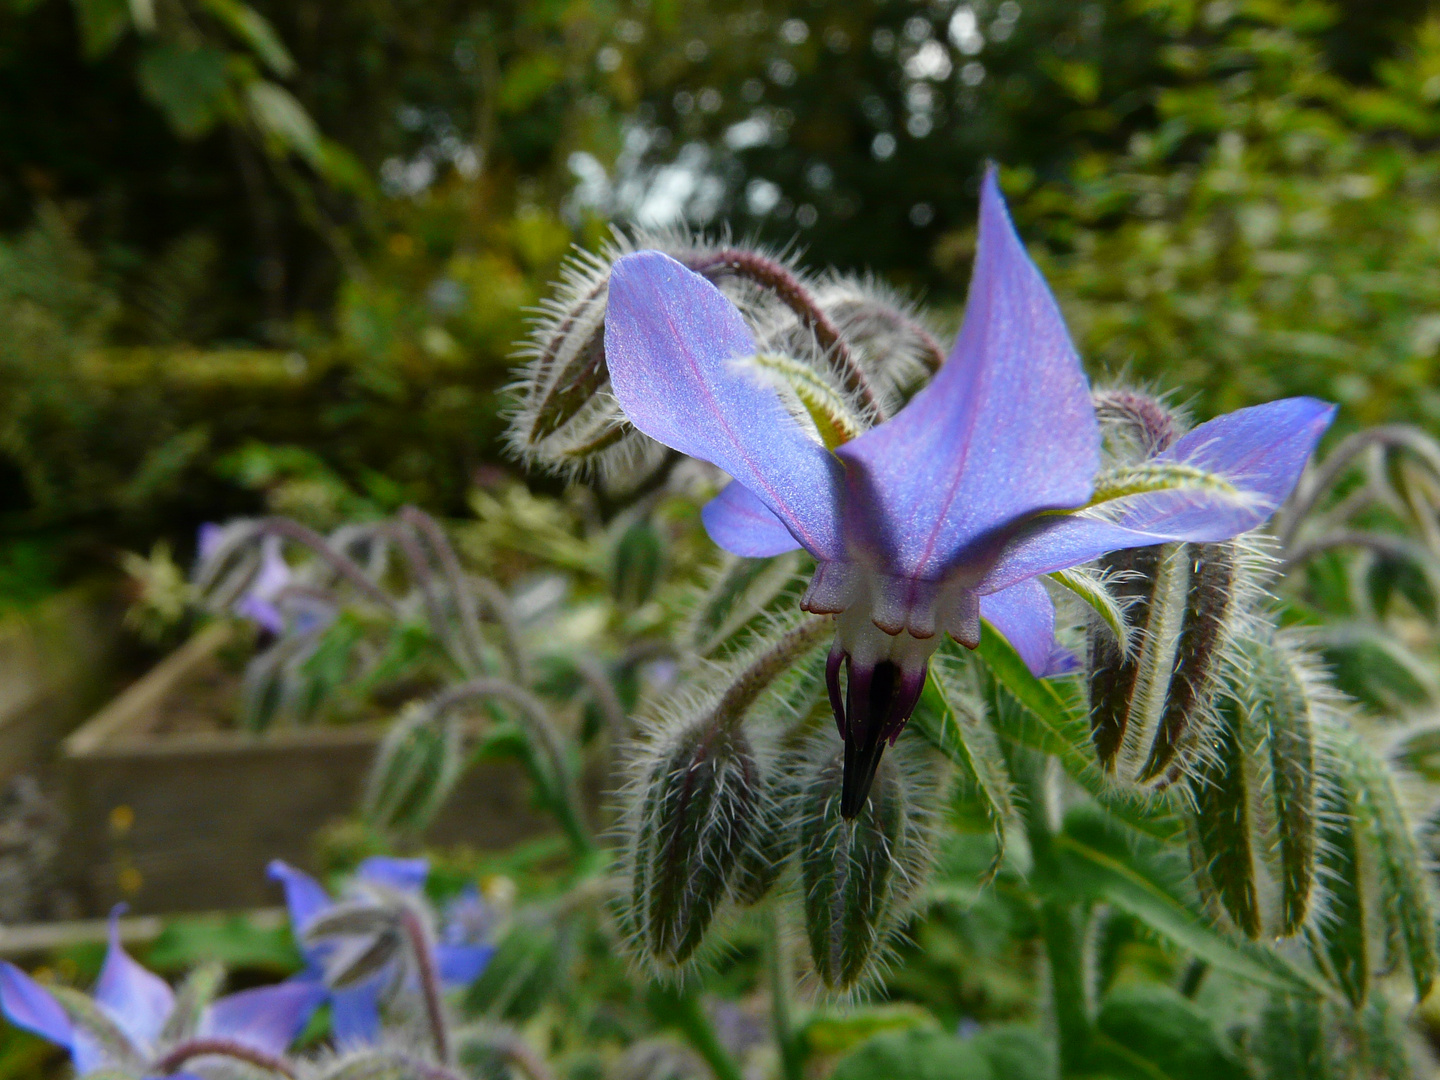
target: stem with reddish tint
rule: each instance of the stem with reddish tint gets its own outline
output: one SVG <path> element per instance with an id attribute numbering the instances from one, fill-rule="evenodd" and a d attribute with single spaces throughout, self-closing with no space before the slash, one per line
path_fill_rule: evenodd
<path id="1" fill-rule="evenodd" d="M 232 1039 L 213 1037 L 202 1037 L 182 1041 L 150 1066 L 157 1075 L 169 1075 L 177 1071 L 186 1063 L 195 1058 L 205 1056 L 218 1056 L 248 1063 L 262 1069 L 293 1079 L 298 1074 L 285 1059 L 264 1052 Z"/>
<path id="2" fill-rule="evenodd" d="M 450 1060 L 450 1050 L 448 1030 L 444 1013 L 440 980 L 427 932 L 417 912 L 407 907 L 401 914 L 401 923 L 416 964 L 422 999 L 436 1057 L 441 1063 L 448 1064 Z"/>
<path id="3" fill-rule="evenodd" d="M 781 263 L 757 252 L 733 248 L 724 248 L 719 251 L 685 260 L 691 269 L 709 278 L 728 272 L 748 279 L 769 290 L 791 309 L 814 334 L 817 341 L 838 369 L 847 390 L 856 394 L 877 419 L 884 420 L 887 414 L 863 370 L 835 325 L 796 276 Z"/>

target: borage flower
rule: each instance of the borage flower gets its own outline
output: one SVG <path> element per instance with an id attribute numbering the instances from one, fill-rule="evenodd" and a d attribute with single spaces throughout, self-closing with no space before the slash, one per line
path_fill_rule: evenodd
<path id="1" fill-rule="evenodd" d="M 713 285 L 657 251 L 620 258 L 610 276 L 605 345 L 612 387 L 631 423 L 654 440 L 723 469 L 733 480 L 702 512 L 707 531 L 720 546 L 741 556 L 767 557 L 803 546 L 819 563 L 801 606 L 812 613 L 837 615 L 837 637 L 826 667 L 830 699 L 846 750 L 841 813 L 853 818 L 864 804 L 883 749 L 897 737 L 916 705 L 942 630 L 972 649 L 979 644 L 983 619 L 1006 637 L 1037 675 L 1063 672 L 1074 660 L 1055 645 L 1053 604 L 1038 577 L 1088 561 L 1107 551 L 1174 541 L 1217 542 L 1259 526 L 1290 492 L 1334 408 L 1310 398 L 1287 399 L 1229 414 L 1202 425 L 1159 454 L 1127 485 L 1096 493 L 1100 435 L 1089 386 L 1057 305 L 1015 232 L 991 168 L 983 183 L 978 246 L 964 323 L 950 356 L 934 379 L 893 418 L 830 450 L 782 394 L 737 309 Z"/>
<path id="2" fill-rule="evenodd" d="M 251 582 L 232 607 L 234 614 L 246 619 L 272 634 L 279 635 L 285 630 L 285 618 L 278 604 L 281 595 L 293 582 L 293 572 L 283 556 L 279 537 L 267 536 L 262 540 L 260 562 Z M 207 522 L 200 526 L 198 534 L 198 561 L 202 566 L 217 553 L 225 542 L 227 526 Z"/>
<path id="3" fill-rule="evenodd" d="M 112 915 L 107 955 L 91 998 L 63 988 L 47 988 L 9 962 L 0 963 L 0 1011 L 13 1023 L 68 1050 L 78 1075 L 101 1071 L 133 1077 L 204 1076 L 218 1059 L 248 1063 L 275 1073 L 292 1074 L 281 1057 L 325 996 L 323 988 L 299 980 L 243 991 L 208 1002 L 180 1001 L 165 981 L 136 962 L 119 944 L 118 911 Z"/>
<path id="4" fill-rule="evenodd" d="M 361 862 L 346 898 L 335 902 L 315 879 L 279 860 L 270 863 L 269 876 L 284 887 L 293 931 L 305 957 L 309 978 L 330 984 L 333 1038 L 342 1046 L 374 1043 L 381 1034 L 380 1006 L 400 985 L 417 982 L 422 993 L 431 978 L 443 987 L 465 986 L 478 978 L 496 949 L 487 939 L 491 928 L 488 908 L 472 886 L 448 906 L 436 942 L 423 913 L 423 887 L 428 874 L 427 860 L 374 857 Z"/>

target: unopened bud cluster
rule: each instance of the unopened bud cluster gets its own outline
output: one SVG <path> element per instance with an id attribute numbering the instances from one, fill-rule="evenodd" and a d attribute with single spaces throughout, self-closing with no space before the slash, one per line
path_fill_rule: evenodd
<path id="1" fill-rule="evenodd" d="M 720 913 L 755 904 L 774 893 L 804 927 L 816 976 L 829 990 L 849 991 L 871 975 L 915 893 L 929 859 L 932 820 L 941 785 L 936 762 L 917 736 L 907 736 L 883 762 L 866 806 L 851 820 L 840 815 L 842 760 L 824 706 L 822 636 L 792 617 L 756 632 L 757 643 L 715 670 L 716 693 L 705 694 L 673 716 L 655 721 L 634 750 L 625 824 L 630 881 L 623 916 L 638 958 L 660 972 L 682 973 L 693 961 Z M 798 640 L 794 657 L 752 702 L 729 692 L 766 666 L 770 650 Z M 709 599 L 739 602 L 731 592 L 745 576 L 731 567 Z"/>
<path id="2" fill-rule="evenodd" d="M 1128 634 L 1123 642 L 1101 620 L 1093 620 L 1088 633 L 1087 676 L 1092 744 L 1100 766 L 1116 784 L 1143 792 L 1173 791 L 1187 810 L 1196 882 L 1233 926 L 1252 937 L 1294 935 L 1316 924 L 1323 890 L 1317 870 L 1317 823 L 1324 770 L 1317 767 L 1327 732 L 1335 728 L 1334 699 L 1299 639 L 1276 631 L 1261 598 L 1270 562 L 1259 542 L 1245 536 L 1230 542 L 1170 544 L 1111 553 L 1100 560 L 1107 587 L 1123 608 Z M 1131 390 L 1097 393 L 1097 413 L 1107 427 L 1107 446 L 1120 467 L 1132 467 L 1168 447 L 1183 431 L 1183 421 L 1151 397 Z"/>
<path id="3" fill-rule="evenodd" d="M 735 303 L 764 352 L 795 361 L 851 414 L 873 421 L 892 411 L 902 397 L 943 361 L 943 352 L 908 303 L 869 279 L 808 275 L 790 260 L 753 247 L 714 242 L 682 231 L 620 233 L 598 253 L 579 252 L 567 262 L 553 294 L 543 302 L 521 354 L 525 367 L 513 388 L 515 403 L 508 437 L 513 450 L 530 465 L 566 473 L 592 472 L 621 481 L 642 474 L 660 462 L 664 450 L 631 427 L 610 392 L 605 353 L 605 317 L 610 269 L 621 256 L 642 249 L 660 250 L 717 285 Z"/>

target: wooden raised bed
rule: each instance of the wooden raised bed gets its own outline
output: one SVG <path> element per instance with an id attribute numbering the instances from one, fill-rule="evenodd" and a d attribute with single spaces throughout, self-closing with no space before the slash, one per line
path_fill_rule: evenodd
<path id="1" fill-rule="evenodd" d="M 301 867 L 312 864 L 314 834 L 321 826 L 355 810 L 385 725 L 373 724 L 273 729 L 262 734 L 231 730 L 186 730 L 186 708 L 226 691 L 225 670 L 219 654 L 232 632 L 227 623 L 208 626 L 64 741 L 63 762 L 70 798 L 72 842 L 66 846 L 69 875 L 89 912 L 99 915 L 117 900 L 127 900 L 138 913 L 255 907 L 275 903 L 279 892 L 264 874 L 269 861 L 278 857 Z M 532 810 L 527 779 L 519 766 L 501 762 L 473 766 L 428 834 L 434 841 L 500 849 L 549 827 L 549 820 Z"/>
<path id="2" fill-rule="evenodd" d="M 0 785 L 17 774 L 42 768 L 59 743 L 111 689 L 120 637 L 122 606 L 113 588 L 96 583 L 74 587 L 44 600 L 32 608 L 0 618 Z"/>

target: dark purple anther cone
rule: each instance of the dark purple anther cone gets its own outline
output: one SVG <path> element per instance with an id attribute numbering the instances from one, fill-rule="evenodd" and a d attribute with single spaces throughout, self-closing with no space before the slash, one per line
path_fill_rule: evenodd
<path id="1" fill-rule="evenodd" d="M 925 682 L 926 668 L 908 671 L 889 659 L 859 665 L 836 645 L 827 661 L 827 687 L 839 730 L 845 745 L 840 815 L 847 820 L 853 820 L 866 804 L 880 760 L 887 745 L 892 746 L 916 707 Z M 841 658 L 845 661 L 848 677 L 843 702 L 839 676 Z"/>

